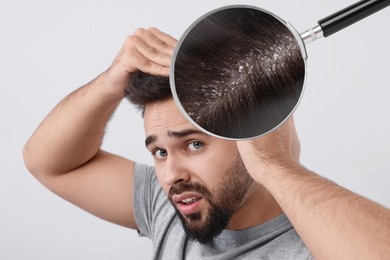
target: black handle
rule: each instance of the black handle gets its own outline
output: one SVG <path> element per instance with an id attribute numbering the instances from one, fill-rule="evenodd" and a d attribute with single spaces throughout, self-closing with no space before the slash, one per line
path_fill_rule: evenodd
<path id="1" fill-rule="evenodd" d="M 321 27 L 323 31 L 325 37 L 329 36 L 333 34 L 366 17 L 390 5 L 390 0 L 363 0 L 352 5 L 318 21 L 318 23 Z"/>

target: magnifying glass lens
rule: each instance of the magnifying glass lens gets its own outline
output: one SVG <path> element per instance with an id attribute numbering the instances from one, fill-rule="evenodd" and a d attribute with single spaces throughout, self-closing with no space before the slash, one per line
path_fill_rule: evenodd
<path id="1" fill-rule="evenodd" d="M 282 20 L 260 9 L 238 6 L 220 9 L 203 16 L 189 28 L 180 40 L 173 58 L 170 78 L 173 95 L 180 108 L 190 121 L 206 132 L 227 139 L 245 139 L 257 137 L 269 132 L 278 126 L 289 117 L 299 102 L 303 90 L 305 74 L 305 60 L 297 37 Z"/>

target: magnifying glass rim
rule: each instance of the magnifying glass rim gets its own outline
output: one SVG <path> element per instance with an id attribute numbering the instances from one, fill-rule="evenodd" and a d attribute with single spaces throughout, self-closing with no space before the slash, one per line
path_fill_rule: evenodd
<path id="1" fill-rule="evenodd" d="M 294 112 L 298 106 L 302 98 L 305 88 L 306 83 L 307 67 L 307 54 L 305 45 L 303 40 L 301 36 L 293 26 L 276 15 L 268 11 L 258 7 L 249 5 L 230 5 L 217 8 L 206 13 L 200 17 L 190 25 L 182 35 L 179 40 L 175 48 L 171 59 L 170 74 L 170 86 L 173 98 L 180 111 L 185 117 L 188 120 L 196 127 L 203 132 L 207 134 L 221 139 L 237 141 L 244 140 L 251 140 L 265 135 L 271 132 L 277 128 L 285 122 Z M 268 131 L 261 134 L 255 136 L 238 138 L 229 137 L 218 135 L 214 133 L 209 131 L 201 126 L 190 117 L 185 109 L 181 103 L 179 98 L 177 94 L 175 83 L 175 62 L 179 51 L 182 44 L 188 35 L 192 30 L 196 26 L 202 21 L 206 18 L 217 12 L 229 9 L 235 9 L 242 8 L 256 10 L 266 13 L 273 17 L 285 25 L 293 35 L 297 41 L 301 52 L 304 64 L 304 79 L 301 93 L 299 98 L 296 104 L 287 117 L 277 125 Z"/>

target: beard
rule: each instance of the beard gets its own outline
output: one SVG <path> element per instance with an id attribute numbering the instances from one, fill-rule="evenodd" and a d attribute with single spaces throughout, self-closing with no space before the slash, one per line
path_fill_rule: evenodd
<path id="1" fill-rule="evenodd" d="M 250 186 L 253 181 L 246 169 L 240 157 L 233 161 L 228 169 L 223 174 L 221 180 L 212 192 L 202 185 L 198 183 L 186 182 L 181 182 L 173 185 L 170 189 L 168 197 L 175 209 L 181 221 L 186 234 L 192 239 L 204 244 L 210 242 L 226 228 L 232 216 L 241 205 Z M 197 192 L 202 195 L 203 200 L 208 204 L 207 212 L 199 212 L 183 216 L 177 208 L 172 200 L 172 196 L 176 194 L 180 194 L 187 191 Z"/>

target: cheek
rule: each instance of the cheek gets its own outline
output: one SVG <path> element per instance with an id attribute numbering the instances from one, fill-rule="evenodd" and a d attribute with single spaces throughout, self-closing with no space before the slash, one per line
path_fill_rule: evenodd
<path id="1" fill-rule="evenodd" d="M 234 147 L 230 145 L 228 146 L 219 146 L 214 149 L 210 149 L 206 154 L 205 158 L 206 164 L 213 168 L 218 169 L 222 171 L 225 171 L 233 161 L 235 161 L 239 155 L 238 150 Z"/>
<path id="2" fill-rule="evenodd" d="M 234 151 L 210 151 L 199 156 L 195 159 L 190 162 L 191 166 L 192 172 L 196 177 L 203 184 L 207 187 L 210 188 L 218 184 L 222 179 L 224 174 L 231 164 L 232 162 L 236 160 L 238 153 Z"/>

